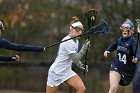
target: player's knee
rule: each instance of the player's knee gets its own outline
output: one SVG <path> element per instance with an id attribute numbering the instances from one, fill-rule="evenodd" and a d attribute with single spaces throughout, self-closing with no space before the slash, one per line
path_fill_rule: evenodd
<path id="1" fill-rule="evenodd" d="M 85 92 L 86 91 L 86 87 L 84 86 L 79 86 L 81 87 L 77 88 L 77 91 L 80 91 Z"/>
<path id="2" fill-rule="evenodd" d="M 117 91 L 117 87 L 111 87 L 109 91 L 109 93 L 116 93 Z"/>

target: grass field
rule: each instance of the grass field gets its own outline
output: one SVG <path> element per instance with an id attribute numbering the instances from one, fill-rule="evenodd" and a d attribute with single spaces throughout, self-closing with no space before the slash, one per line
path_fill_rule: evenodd
<path id="1" fill-rule="evenodd" d="M 41 93 L 41 92 L 23 92 L 23 91 L 14 91 L 14 90 L 9 90 L 8 92 L 7 90 L 2 90 L 2 91 L 0 91 L 0 93 Z M 42 93 L 43 93 L 43 92 Z"/>
<path id="2" fill-rule="evenodd" d="M 0 93 L 46 93 L 44 92 L 33 92 L 29 91 L 31 92 L 27 91 L 22 91 L 10 90 L 0 90 Z M 59 91 L 58 93 L 69 93 L 67 92 Z"/>

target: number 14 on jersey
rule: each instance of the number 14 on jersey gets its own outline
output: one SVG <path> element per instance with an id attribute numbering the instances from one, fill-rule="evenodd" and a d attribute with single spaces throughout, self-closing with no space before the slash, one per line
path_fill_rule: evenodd
<path id="1" fill-rule="evenodd" d="M 119 57 L 119 61 L 123 62 L 125 65 L 127 61 L 126 60 L 126 54 L 117 53 L 119 54 L 117 54 Z"/>

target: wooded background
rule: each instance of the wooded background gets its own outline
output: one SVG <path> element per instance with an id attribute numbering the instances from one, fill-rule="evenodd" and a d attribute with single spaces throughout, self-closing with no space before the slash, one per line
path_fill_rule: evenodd
<path id="1" fill-rule="evenodd" d="M 73 16 L 77 16 L 84 26 L 86 32 L 88 30 L 86 17 L 84 15 L 85 12 L 91 9 L 96 9 L 98 12 L 98 19 L 97 24 L 102 17 L 108 22 L 109 26 L 109 32 L 107 36 L 102 35 L 94 35 L 91 39 L 91 46 L 88 53 L 88 64 L 90 64 L 90 71 L 84 77 L 81 70 L 76 72 L 84 79 L 85 84 L 88 88 L 87 89 L 87 93 L 107 93 L 109 86 L 108 79 L 108 75 L 109 65 L 114 57 L 114 52 L 109 58 L 105 59 L 103 56 L 103 52 L 112 41 L 121 34 L 120 29 L 119 28 L 123 21 L 128 18 L 132 20 L 137 27 L 135 20 L 140 16 L 139 10 L 140 8 L 140 0 L 0 0 L 0 20 L 3 21 L 7 31 L 2 32 L 2 37 L 3 37 L 13 42 L 32 45 L 48 46 L 49 45 L 61 41 L 61 39 L 69 33 L 69 27 Z M 1 66 L 0 69 L 1 74 L 0 77 L 0 88 L 2 89 L 13 88 L 17 87 L 15 81 L 21 82 L 19 78 L 23 77 L 24 79 L 26 76 L 29 78 L 35 79 L 33 82 L 38 85 L 40 85 L 40 89 L 37 85 L 37 90 L 45 91 L 45 87 L 47 75 L 48 68 L 53 62 L 56 56 L 57 52 L 58 46 L 53 46 L 53 47 L 46 49 L 46 51 L 41 53 L 27 52 L 18 52 L 10 50 L 0 49 L 0 55 L 12 55 L 19 54 L 21 58 L 21 63 L 38 63 L 38 64 L 42 62 L 48 64 L 46 67 L 42 66 L 37 68 L 37 74 L 35 69 L 32 65 L 32 68 L 28 67 L 23 68 L 17 65 L 13 67 L 9 65 L 5 67 Z M 120 91 L 117 93 L 132 93 L 131 88 L 132 84 L 125 88 L 120 88 Z M 41 74 L 39 78 L 43 81 L 41 82 L 36 82 L 35 76 L 39 74 Z M 87 37 L 85 36 L 80 38 L 80 47 Z M 35 90 L 34 84 L 32 84 L 30 90 Z M 6 86 L 8 82 L 13 82 L 9 87 Z M 18 79 L 14 80 L 15 75 Z M 70 88 L 66 88 L 66 92 Z M 62 85 L 62 90 L 65 89 Z M 133 34 L 136 36 L 138 33 Z M 32 77 L 31 73 L 34 73 Z M 22 89 L 21 87 L 16 89 Z M 136 33 L 136 28 L 135 31 Z M 16 76 L 15 74 L 16 71 Z"/>

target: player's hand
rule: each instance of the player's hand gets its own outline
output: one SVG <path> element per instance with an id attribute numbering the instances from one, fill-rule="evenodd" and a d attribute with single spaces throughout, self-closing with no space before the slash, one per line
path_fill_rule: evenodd
<path id="1" fill-rule="evenodd" d="M 138 62 L 138 58 L 134 57 L 133 57 L 132 61 L 133 63 L 137 63 Z"/>
<path id="2" fill-rule="evenodd" d="M 20 58 L 18 55 L 16 55 L 12 57 L 12 59 L 18 62 Z"/>
<path id="3" fill-rule="evenodd" d="M 44 47 L 43 50 L 44 51 L 47 49 Z"/>
<path id="4" fill-rule="evenodd" d="M 88 65 L 84 66 L 86 65 L 82 63 L 81 62 L 80 60 L 79 63 L 77 65 L 80 69 L 85 70 L 87 73 L 88 71 Z"/>
<path id="5" fill-rule="evenodd" d="M 87 39 L 84 43 L 81 49 L 85 51 L 90 47 L 90 41 Z"/>
<path id="6" fill-rule="evenodd" d="M 108 57 L 108 54 L 110 54 L 110 51 L 105 51 L 104 53 L 104 57 Z"/>
<path id="7" fill-rule="evenodd" d="M 86 71 L 87 73 L 88 71 L 88 65 L 85 66 L 84 63 L 83 65 L 78 68 L 80 68 Z"/>

